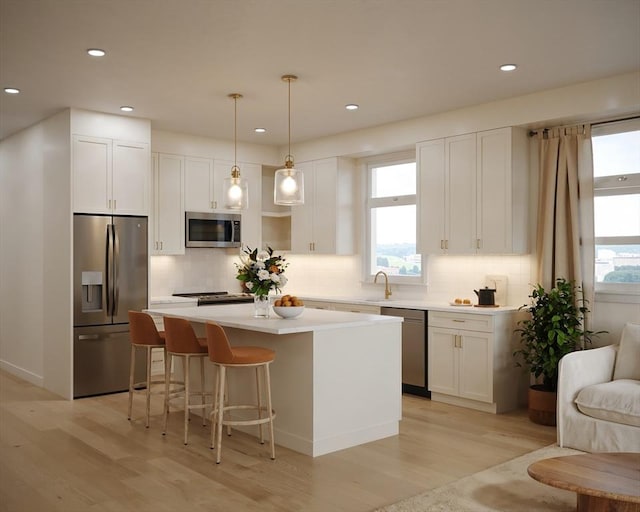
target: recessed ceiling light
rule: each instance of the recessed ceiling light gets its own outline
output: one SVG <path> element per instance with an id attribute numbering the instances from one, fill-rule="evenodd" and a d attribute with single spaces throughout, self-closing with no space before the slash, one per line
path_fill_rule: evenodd
<path id="1" fill-rule="evenodd" d="M 131 112 L 135 109 L 131 106 L 121 106 L 120 109 L 121 111 L 126 112 Z"/>
<path id="2" fill-rule="evenodd" d="M 5 89 L 4 87 L 4 92 L 10 94 L 17 94 L 21 91 L 19 89 L 10 87 L 6 87 Z"/>
<path id="3" fill-rule="evenodd" d="M 500 66 L 500 70 L 505 71 L 512 71 L 516 69 L 517 67 L 517 65 L 513 64 L 504 64 Z"/>
<path id="4" fill-rule="evenodd" d="M 253 130 L 257 133 L 265 133 L 267 129 L 258 127 Z"/>
<path id="5" fill-rule="evenodd" d="M 359 105 L 355 104 L 348 104 L 344 107 L 348 110 L 357 110 L 359 107 Z"/>
<path id="6" fill-rule="evenodd" d="M 92 48 L 87 50 L 87 53 L 91 56 L 97 57 L 101 57 L 106 55 L 106 53 L 104 50 L 95 48 Z"/>

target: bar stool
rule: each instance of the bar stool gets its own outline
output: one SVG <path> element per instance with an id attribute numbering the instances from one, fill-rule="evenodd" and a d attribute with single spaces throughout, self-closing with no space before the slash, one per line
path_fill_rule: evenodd
<path id="1" fill-rule="evenodd" d="M 164 378 L 151 379 L 151 366 L 152 354 L 154 349 L 162 349 L 166 359 L 166 348 L 164 332 L 159 332 L 151 316 L 145 313 L 131 310 L 128 313 L 130 328 L 131 354 L 130 359 L 129 388 L 128 420 L 131 420 L 132 414 L 133 398 L 134 392 L 145 392 L 146 398 L 146 404 L 145 427 L 149 428 L 150 406 L 151 394 L 158 394 L 164 392 L 161 390 L 152 390 L 152 386 L 164 384 Z M 136 353 L 140 349 L 144 349 L 146 353 L 146 379 L 142 382 L 134 382 Z M 144 385 L 145 389 L 139 389 Z"/>
<path id="2" fill-rule="evenodd" d="M 275 448 L 273 426 L 273 421 L 275 413 L 272 408 L 269 364 L 275 360 L 275 352 L 268 348 L 249 346 L 231 347 L 225 332 L 221 326 L 212 322 L 207 322 L 205 327 L 207 338 L 209 359 L 218 369 L 216 378 L 213 409 L 210 414 L 212 426 L 211 431 L 211 449 L 214 449 L 214 441 L 217 433 L 217 443 L 216 463 L 219 464 L 221 459 L 221 451 L 222 429 L 223 425 L 229 426 L 250 425 L 259 425 L 260 433 L 260 443 L 264 444 L 263 429 L 263 424 L 268 423 L 270 441 L 271 459 L 275 461 Z M 257 405 L 228 405 L 225 400 L 226 394 L 226 372 L 228 368 L 238 368 L 241 367 L 255 367 L 256 371 L 257 399 Z M 225 417 L 225 412 L 235 409 L 249 409 L 256 410 L 258 414 L 258 419 L 235 420 Z M 262 407 L 262 388 L 260 376 L 260 368 L 266 385 L 266 407 Z M 267 415 L 263 417 L 265 410 Z"/>
<path id="3" fill-rule="evenodd" d="M 196 409 L 202 409 L 202 416 L 203 426 L 206 425 L 206 408 L 212 406 L 211 402 L 207 403 L 206 397 L 212 394 L 205 391 L 204 367 L 204 361 L 208 354 L 206 339 L 197 337 L 189 321 L 185 319 L 165 316 L 164 320 L 167 357 L 165 361 L 165 400 L 163 424 L 163 436 L 167 432 L 167 418 L 171 400 L 182 397 L 184 406 L 184 445 L 188 444 L 188 433 L 189 411 Z M 173 357 L 182 358 L 184 375 L 183 388 L 173 391 L 169 390 L 170 375 Z M 200 391 L 191 391 L 190 378 L 191 358 L 197 358 L 200 362 Z M 193 395 L 200 396 L 200 404 L 191 404 L 191 399 Z"/>

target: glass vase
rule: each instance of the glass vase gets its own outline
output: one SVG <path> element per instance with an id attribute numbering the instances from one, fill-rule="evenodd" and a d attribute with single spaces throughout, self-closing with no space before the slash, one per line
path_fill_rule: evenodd
<path id="1" fill-rule="evenodd" d="M 269 318 L 270 301 L 268 295 L 254 295 L 254 318 Z"/>

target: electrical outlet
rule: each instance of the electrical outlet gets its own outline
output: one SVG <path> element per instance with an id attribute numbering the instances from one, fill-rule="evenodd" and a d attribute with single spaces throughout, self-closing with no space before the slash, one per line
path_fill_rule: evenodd
<path id="1" fill-rule="evenodd" d="M 485 275 L 485 286 L 496 289 L 495 298 L 496 304 L 501 305 L 508 305 L 508 299 L 507 295 L 508 285 L 508 277 L 505 275 Z"/>

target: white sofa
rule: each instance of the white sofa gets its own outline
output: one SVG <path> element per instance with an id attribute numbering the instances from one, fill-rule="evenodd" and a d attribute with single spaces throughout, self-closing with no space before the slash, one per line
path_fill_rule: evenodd
<path id="1" fill-rule="evenodd" d="M 569 353 L 561 359 L 559 369 L 557 413 L 557 433 L 559 446 L 590 452 L 640 452 L 640 324 L 629 323 L 625 325 L 620 344 Z"/>

